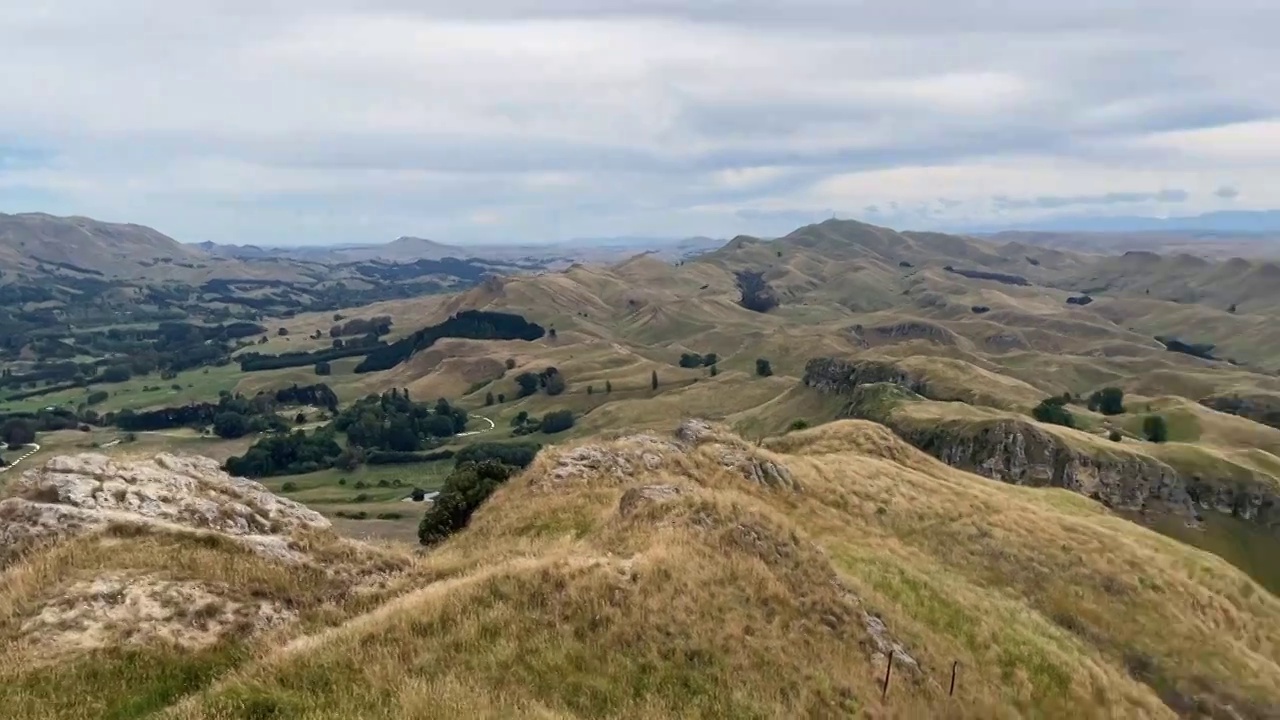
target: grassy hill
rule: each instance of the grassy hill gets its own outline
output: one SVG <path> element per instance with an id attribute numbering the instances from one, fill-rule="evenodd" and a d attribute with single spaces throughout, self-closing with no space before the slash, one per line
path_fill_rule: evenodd
<path id="1" fill-rule="evenodd" d="M 9 717 L 364 718 L 522 716 L 571 717 L 1151 717 L 1271 717 L 1280 707 L 1280 601 L 1224 561 L 1119 518 L 1100 505 L 1066 491 L 1020 488 L 954 470 L 910 447 L 881 425 L 846 421 L 770 440 L 761 447 L 703 423 L 685 424 L 677 440 L 664 432 L 553 448 L 493 496 L 464 531 L 429 554 L 414 557 L 316 535 L 296 534 L 290 544 L 320 564 L 265 559 L 209 532 L 120 528 L 64 541 L 5 567 L 0 602 L 0 694 Z M 152 578 L 140 586 L 157 609 L 132 621 L 133 639 L 117 647 L 76 639 L 120 614 L 91 603 L 59 632 L 55 653 L 30 635 L 90 583 L 123 573 Z M 241 598 L 256 598 L 275 613 L 240 632 L 183 630 L 170 640 L 157 631 L 174 626 L 167 614 L 198 591 L 227 599 L 204 612 L 212 622 L 245 610 Z M 887 695 L 881 689 L 890 653 L 895 663 Z"/>

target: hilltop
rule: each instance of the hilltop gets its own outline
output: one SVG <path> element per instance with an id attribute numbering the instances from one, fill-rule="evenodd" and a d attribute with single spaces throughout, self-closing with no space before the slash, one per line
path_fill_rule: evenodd
<path id="1" fill-rule="evenodd" d="M 754 445 L 710 424 L 688 421 L 676 435 L 644 434 L 555 448 L 496 493 L 463 533 L 418 559 L 326 536 L 327 529 L 268 521 L 291 554 L 261 555 L 236 540 L 235 530 L 133 521 L 122 516 L 9 563 L 0 604 L 5 705 L 12 717 L 157 716 L 178 718 L 317 717 L 446 717 L 548 713 L 563 717 L 771 716 L 824 715 L 1009 717 L 1025 714 L 1170 718 L 1196 713 L 1263 719 L 1280 709 L 1280 602 L 1229 565 L 1115 517 L 1100 505 L 1065 492 L 1022 489 L 955 471 L 912 448 L 876 424 L 848 421 Z M 53 507 L 93 507 L 60 489 L 59 476 L 92 460 L 31 473 L 16 493 Z M 229 482 L 163 458 L 145 471 L 152 492 L 200 472 L 207 487 Z M 96 465 L 105 500 L 119 486 L 125 507 L 139 483 L 131 465 Z M 887 699 L 879 698 L 889 653 L 896 659 Z M 948 694 L 952 664 L 959 662 L 955 695 Z M 265 497 L 246 506 L 269 518 Z M 80 592 L 100 598 L 72 611 Z M 128 576 L 128 591 L 110 590 Z"/>

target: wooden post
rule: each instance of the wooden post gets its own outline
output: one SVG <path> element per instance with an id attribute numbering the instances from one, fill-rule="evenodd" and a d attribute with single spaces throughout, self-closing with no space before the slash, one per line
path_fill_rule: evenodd
<path id="1" fill-rule="evenodd" d="M 892 649 L 888 657 L 888 661 L 886 669 L 886 674 L 883 682 L 882 693 L 882 701 L 886 697 L 890 682 L 891 675 L 895 650 Z"/>
<path id="2" fill-rule="evenodd" d="M 955 688 L 957 673 L 957 668 L 959 664 L 958 660 L 953 662 L 953 667 L 952 669 L 949 696 L 953 696 Z"/>

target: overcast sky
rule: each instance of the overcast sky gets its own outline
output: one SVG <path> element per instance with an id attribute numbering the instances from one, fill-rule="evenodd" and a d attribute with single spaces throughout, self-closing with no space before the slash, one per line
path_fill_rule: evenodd
<path id="1" fill-rule="evenodd" d="M 455 242 L 553 240 L 578 236 L 774 234 L 835 215 L 906 228 L 960 227 L 1073 214 L 1189 215 L 1211 210 L 1280 208 L 1280 3 L 1268 0 L 585 0 L 44 0 L 0 3 L 0 212 L 43 211 L 149 224 L 181 240 L 286 244 L 383 241 L 408 234 Z"/>

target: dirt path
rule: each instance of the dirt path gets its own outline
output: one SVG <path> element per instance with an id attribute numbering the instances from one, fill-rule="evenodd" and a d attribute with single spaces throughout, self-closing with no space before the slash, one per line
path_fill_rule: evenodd
<path id="1" fill-rule="evenodd" d="M 487 422 L 489 426 L 488 428 L 474 431 L 470 431 L 457 434 L 457 437 L 465 437 L 472 436 L 492 431 L 496 428 L 496 424 L 490 419 L 486 417 L 472 414 L 469 417 Z"/>

